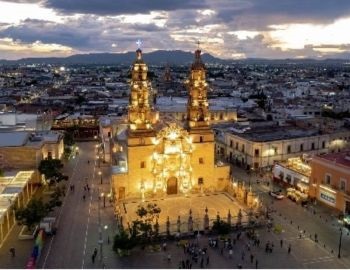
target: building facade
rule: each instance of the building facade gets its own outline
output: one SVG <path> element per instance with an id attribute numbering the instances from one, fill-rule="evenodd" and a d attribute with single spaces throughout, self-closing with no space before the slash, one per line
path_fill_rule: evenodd
<path id="1" fill-rule="evenodd" d="M 298 127 L 272 127 L 267 129 L 250 130 L 243 132 L 238 132 L 230 130 L 219 131 L 218 138 L 216 145 L 216 149 L 217 153 L 229 161 L 248 168 L 260 169 L 266 167 L 271 167 L 277 162 L 287 160 L 290 158 L 301 157 L 304 153 L 310 156 L 332 152 L 338 152 L 349 147 L 350 130 L 346 128 L 340 128 L 328 133 L 324 132 L 322 133 L 317 130 L 305 129 Z"/>
<path id="2" fill-rule="evenodd" d="M 319 201 L 320 202 L 338 210 L 343 213 L 349 215 L 350 213 L 350 151 L 345 152 L 335 153 L 324 155 L 314 157 L 311 162 L 311 166 L 312 170 L 310 178 L 309 196 Z"/>
<path id="3" fill-rule="evenodd" d="M 129 198 L 144 198 L 152 196 L 163 196 L 175 194 L 188 194 L 194 192 L 202 192 L 218 190 L 222 190 L 226 187 L 229 176 L 229 166 L 215 164 L 214 149 L 214 134 L 210 124 L 207 96 L 207 84 L 205 78 L 205 68 L 200 56 L 200 50 L 196 50 L 194 63 L 192 65 L 187 86 L 189 94 L 187 106 L 187 118 L 185 123 L 168 122 L 160 118 L 158 112 L 154 110 L 149 90 L 149 83 L 147 79 L 147 66 L 142 59 L 142 53 L 140 49 L 136 51 L 137 57 L 133 64 L 131 86 L 128 113 L 128 124 L 123 127 L 121 125 L 112 136 L 117 139 L 112 147 L 112 179 L 113 191 L 117 200 Z"/>

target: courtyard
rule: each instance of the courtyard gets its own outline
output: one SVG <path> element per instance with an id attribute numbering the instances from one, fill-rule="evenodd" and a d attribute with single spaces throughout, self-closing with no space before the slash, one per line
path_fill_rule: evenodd
<path id="1" fill-rule="evenodd" d="M 167 217 L 169 217 L 170 225 L 170 231 L 173 232 L 177 231 L 177 221 L 180 216 L 180 231 L 186 233 L 187 229 L 190 210 L 192 211 L 193 225 L 194 230 L 203 230 L 203 223 L 206 207 L 208 210 L 208 215 L 211 226 L 214 219 L 215 221 L 219 213 L 220 218 L 226 221 L 230 210 L 232 218 L 232 224 L 235 224 L 239 210 L 240 208 L 243 216 L 242 221 L 244 223 L 247 219 L 246 206 L 243 205 L 226 193 L 221 192 L 219 193 L 206 194 L 202 195 L 198 194 L 191 195 L 187 197 L 183 196 L 169 196 L 166 198 L 155 199 L 142 201 L 138 200 L 125 202 L 120 206 L 124 221 L 124 225 L 129 223 L 131 225 L 133 221 L 137 219 L 136 211 L 139 205 L 146 205 L 149 203 L 155 203 L 160 207 L 161 211 L 159 219 L 160 231 L 161 233 L 166 231 L 166 225 Z"/>

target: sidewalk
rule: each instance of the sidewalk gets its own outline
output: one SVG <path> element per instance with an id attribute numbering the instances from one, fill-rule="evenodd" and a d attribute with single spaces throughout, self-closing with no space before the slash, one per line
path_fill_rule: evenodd
<path id="1" fill-rule="evenodd" d="M 3 245 L 0 249 L 0 268 L 5 269 L 21 269 L 25 268 L 26 264 L 30 257 L 34 244 L 34 240 L 19 240 L 18 235 L 22 227 L 22 226 L 15 225 L 9 234 L 6 240 Z M 9 250 L 11 247 L 15 248 L 16 255 L 13 259 L 11 256 Z"/>

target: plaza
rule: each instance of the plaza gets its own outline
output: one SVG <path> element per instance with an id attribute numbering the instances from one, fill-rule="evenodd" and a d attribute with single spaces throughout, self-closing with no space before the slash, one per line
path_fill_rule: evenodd
<path id="1" fill-rule="evenodd" d="M 212 222 L 216 220 L 218 213 L 220 218 L 226 221 L 229 211 L 232 217 L 232 224 L 235 224 L 239 210 L 240 208 L 243 216 L 242 221 L 244 224 L 247 220 L 246 206 L 242 205 L 228 194 L 223 192 L 217 192 L 219 193 L 202 194 L 204 195 L 196 194 L 185 196 L 169 196 L 165 198 L 144 201 L 136 200 L 125 202 L 120 205 L 121 213 L 125 221 L 125 224 L 132 224 L 132 221 L 137 219 L 136 211 L 139 205 L 146 205 L 149 203 L 154 203 L 160 207 L 161 211 L 158 222 L 160 226 L 160 233 L 164 233 L 166 230 L 166 225 L 167 217 L 169 217 L 170 223 L 170 231 L 173 232 L 177 231 L 177 220 L 179 216 L 181 223 L 180 231 L 183 232 L 187 231 L 187 227 L 190 209 L 192 212 L 194 230 L 203 230 L 203 221 L 206 208 L 208 209 L 208 214 L 211 227 Z"/>

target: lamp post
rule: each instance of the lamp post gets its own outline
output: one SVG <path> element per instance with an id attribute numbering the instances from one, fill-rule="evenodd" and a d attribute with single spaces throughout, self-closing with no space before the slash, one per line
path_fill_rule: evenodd
<path id="1" fill-rule="evenodd" d="M 103 182 L 102 177 L 102 172 L 100 171 L 99 170 L 98 174 L 100 177 L 100 184 L 104 183 Z"/>
<path id="2" fill-rule="evenodd" d="M 103 206 L 105 209 L 105 203 L 106 199 L 105 201 L 106 197 L 105 194 L 103 192 L 100 194 L 103 199 Z"/>
<path id="3" fill-rule="evenodd" d="M 99 252 L 100 258 L 101 263 L 103 263 L 103 244 L 102 231 L 101 222 L 100 205 L 100 200 L 98 200 L 98 222 L 99 228 L 98 226 L 99 237 L 98 242 L 100 249 L 100 254 Z"/>
<path id="4" fill-rule="evenodd" d="M 338 258 L 341 258 L 341 252 L 340 254 L 341 250 L 342 238 L 343 230 L 341 226 L 340 228 L 340 236 L 339 240 L 338 253 Z"/>

